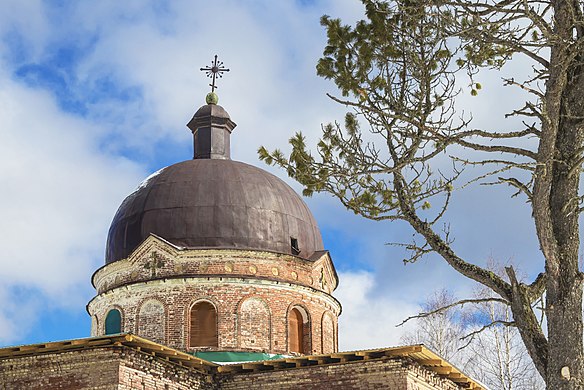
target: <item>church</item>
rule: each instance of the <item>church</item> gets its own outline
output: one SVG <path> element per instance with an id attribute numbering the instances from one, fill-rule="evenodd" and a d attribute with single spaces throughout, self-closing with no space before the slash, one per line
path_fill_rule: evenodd
<path id="1" fill-rule="evenodd" d="M 139 389 L 143 390 L 230 389 L 372 389 L 377 388 L 401 390 L 428 389 L 451 390 L 485 388 L 425 346 L 418 345 L 345 352 L 338 352 L 338 319 L 343 307 L 332 294 L 339 282 L 331 254 L 325 249 L 317 223 L 308 207 L 297 193 L 279 178 L 257 167 L 230 159 L 230 136 L 236 126 L 213 90 L 187 125 L 194 137 L 194 158 L 164 168 L 148 177 L 122 202 L 110 226 L 105 253 L 105 264 L 93 273 L 92 282 L 97 294 L 86 306 L 91 319 L 91 338 L 0 348 L 0 389 Z M 214 78 L 220 68 L 215 67 L 209 71 Z"/>

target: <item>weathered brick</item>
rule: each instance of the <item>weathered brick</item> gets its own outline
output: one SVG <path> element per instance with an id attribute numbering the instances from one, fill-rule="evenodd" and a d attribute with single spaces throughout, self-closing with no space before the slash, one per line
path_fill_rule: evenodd
<path id="1" fill-rule="evenodd" d="M 379 389 L 402 390 L 424 390 L 428 389 L 441 390 L 460 390 L 461 388 L 452 381 L 440 377 L 406 358 L 400 359 L 388 359 L 369 361 L 348 362 L 328 365 L 293 368 L 285 370 L 267 371 L 252 373 L 238 373 L 220 377 L 218 383 L 221 390 L 247 389 L 251 390 L 270 389 L 296 389 L 301 388 L 330 390 L 331 388 L 338 389 Z"/>
<path id="2" fill-rule="evenodd" d="M 0 360 L 0 388 L 12 390 L 77 390 L 86 389 L 105 390 L 150 389 L 187 390 L 192 389 L 213 390 L 218 388 L 206 375 L 153 357 L 124 347 L 108 347 L 106 348 L 88 349 L 72 351 L 61 351 L 53 353 L 21 357 L 16 356 Z"/>
<path id="3" fill-rule="evenodd" d="M 290 354 L 288 335 L 288 317 L 291 310 L 297 308 L 304 313 L 304 352 L 309 354 L 334 352 L 338 350 L 337 321 L 341 306 L 330 294 L 337 282 L 333 266 L 327 254 L 313 262 L 294 256 L 262 251 L 239 250 L 178 250 L 167 243 L 151 236 L 129 258 L 109 264 L 96 272 L 93 279 L 99 294 L 87 306 L 92 319 L 92 336 L 105 335 L 105 318 L 110 309 L 118 309 L 122 315 L 122 332 L 131 332 L 183 351 L 205 350 L 240 351 L 255 351 Z M 218 315 L 217 325 L 219 337 L 217 348 L 197 348 L 189 346 L 190 309 L 197 302 L 202 300 L 213 303 Z M 152 268 L 152 259 L 156 260 L 157 269 Z"/>

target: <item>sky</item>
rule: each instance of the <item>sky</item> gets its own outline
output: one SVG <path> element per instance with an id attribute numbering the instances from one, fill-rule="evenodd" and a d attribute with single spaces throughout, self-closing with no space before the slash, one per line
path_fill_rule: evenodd
<path id="1" fill-rule="evenodd" d="M 319 19 L 324 13 L 350 24 L 363 17 L 363 6 L 356 0 L 247 0 L 185 1 L 127 0 L 76 1 L 0 0 L 0 239 L 0 346 L 52 341 L 89 336 L 90 322 L 84 306 L 95 294 L 90 282 L 91 274 L 104 263 L 105 240 L 111 219 L 120 203 L 147 176 L 160 168 L 192 157 L 192 136 L 186 125 L 209 91 L 209 80 L 198 68 L 209 65 L 215 53 L 230 70 L 218 83 L 219 102 L 237 124 L 232 136 L 232 158 L 273 172 L 300 192 L 301 188 L 282 172 L 259 161 L 256 152 L 260 145 L 290 151 L 286 140 L 301 129 L 311 146 L 317 142 L 322 124 L 342 120 L 346 109 L 325 96 L 337 93 L 334 83 L 317 77 L 315 67 L 327 40 Z M 326 248 L 330 250 L 341 281 L 335 295 L 344 307 L 339 322 L 340 350 L 349 350 L 398 345 L 406 327 L 395 327 L 438 289 L 447 288 L 460 298 L 470 294 L 476 286 L 450 269 L 439 257 L 431 256 L 404 266 L 404 250 L 386 243 L 411 241 L 413 232 L 405 223 L 367 221 L 347 211 L 327 194 L 320 194 L 306 200 L 320 226 Z M 457 254 L 471 262 L 483 265 L 491 258 L 503 263 L 512 260 L 528 278 L 543 269 L 529 209 L 522 198 L 510 199 L 512 190 L 475 185 L 456 192 L 446 220 L 450 225 Z M 461 109 L 473 113 L 474 123 L 492 129 L 508 126 L 503 114 L 521 102 L 521 93 L 501 86 L 500 73 L 484 72 L 479 76 L 484 88 L 476 98 L 463 90 Z M 517 74 L 526 65 L 514 60 L 504 71 Z"/>

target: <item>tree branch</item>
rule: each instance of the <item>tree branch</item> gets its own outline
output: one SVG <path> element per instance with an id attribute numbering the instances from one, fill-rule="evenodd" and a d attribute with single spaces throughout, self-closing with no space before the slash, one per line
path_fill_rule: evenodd
<path id="1" fill-rule="evenodd" d="M 511 297 L 511 286 L 506 282 L 495 274 L 471 263 L 466 262 L 457 256 L 449 245 L 433 231 L 428 223 L 420 219 L 413 209 L 406 190 L 403 185 L 403 178 L 399 172 L 394 173 L 394 185 L 399 201 L 400 208 L 404 217 L 418 233 L 422 235 L 433 250 L 442 256 L 446 261 L 450 265 L 460 273 L 492 289 L 503 298 L 509 300 Z"/>
<path id="2" fill-rule="evenodd" d="M 428 312 L 423 312 L 413 316 L 408 317 L 395 326 L 398 327 L 402 326 L 406 323 L 414 319 L 423 318 L 431 316 L 442 313 L 456 306 L 460 306 L 462 307 L 466 304 L 477 304 L 489 302 L 494 302 L 503 304 L 508 306 L 510 304 L 507 300 L 500 298 L 493 297 L 491 298 L 463 299 Z"/>
<path id="3" fill-rule="evenodd" d="M 540 327 L 537 319 L 531 305 L 534 293 L 541 289 L 541 283 L 544 283 L 545 276 L 538 276 L 531 290 L 524 285 L 521 285 L 518 281 L 513 267 L 506 267 L 505 269 L 510 280 L 512 291 L 511 308 L 513 315 L 521 336 L 534 363 L 540 374 L 545 378 L 548 361 L 548 342 Z"/>

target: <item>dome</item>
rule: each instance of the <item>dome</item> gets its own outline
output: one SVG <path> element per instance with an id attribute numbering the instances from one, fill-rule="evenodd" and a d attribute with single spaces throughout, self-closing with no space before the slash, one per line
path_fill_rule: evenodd
<path id="1" fill-rule="evenodd" d="M 315 220 L 306 204 L 296 192 L 279 178 L 257 167 L 228 159 L 199 158 L 175 164 L 161 170 L 145 180 L 138 188 L 123 201 L 114 218 L 109 231 L 106 249 L 106 264 L 125 258 L 152 233 L 180 247 L 202 248 L 254 249 L 297 255 L 307 260 L 315 251 L 323 250 L 322 238 Z"/>

